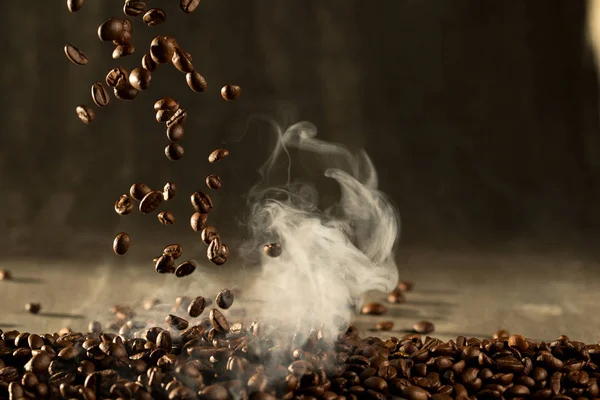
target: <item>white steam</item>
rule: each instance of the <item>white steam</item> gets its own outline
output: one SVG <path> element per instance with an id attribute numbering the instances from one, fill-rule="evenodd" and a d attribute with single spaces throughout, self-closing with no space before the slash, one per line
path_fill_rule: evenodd
<path id="1" fill-rule="evenodd" d="M 398 273 L 394 258 L 394 249 L 399 233 L 399 217 L 394 207 L 383 193 L 377 190 L 378 180 L 374 166 L 364 151 L 354 155 L 342 146 L 325 142 L 316 138 L 317 130 L 310 122 L 299 122 L 284 131 L 276 126 L 278 137 L 276 148 L 267 162 L 260 170 L 263 181 L 251 190 L 249 198 L 251 212 L 248 224 L 252 235 L 245 245 L 246 255 L 260 253 L 261 272 L 254 295 L 262 302 L 259 320 L 283 330 L 294 330 L 300 324 L 306 328 L 322 328 L 326 334 L 336 335 L 342 326 L 350 321 L 352 314 L 349 304 L 356 305 L 362 295 L 371 290 L 392 291 L 397 284 Z M 324 210 L 319 210 L 317 190 L 314 185 L 291 182 L 291 157 L 288 150 L 293 148 L 308 151 L 317 155 L 327 167 L 324 171 L 325 176 L 338 182 L 342 196 L 335 205 Z M 281 155 L 288 157 L 287 182 L 279 187 L 264 187 Z M 270 258 L 263 253 L 264 243 L 279 242 L 284 250 L 279 258 Z M 334 167 L 338 161 L 344 161 L 347 171 Z"/>

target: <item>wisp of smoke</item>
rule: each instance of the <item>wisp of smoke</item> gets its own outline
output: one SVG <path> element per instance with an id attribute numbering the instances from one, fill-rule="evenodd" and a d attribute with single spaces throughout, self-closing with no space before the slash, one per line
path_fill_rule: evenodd
<path id="1" fill-rule="evenodd" d="M 395 208 L 384 194 L 377 190 L 378 180 L 374 166 L 364 150 L 355 155 L 342 146 L 317 139 L 317 128 L 309 122 L 299 122 L 285 130 L 275 126 L 278 138 L 274 152 L 260 170 L 262 179 L 249 193 L 250 214 L 248 221 L 251 236 L 242 249 L 242 255 L 248 256 L 260 252 L 261 273 L 258 281 L 256 295 L 262 304 L 258 317 L 261 322 L 285 331 L 293 331 L 300 326 L 321 329 L 325 334 L 334 335 L 349 322 L 352 314 L 350 304 L 356 304 L 364 293 L 374 290 L 388 292 L 396 288 L 398 273 L 394 258 L 395 245 L 399 235 L 400 220 Z M 291 148 L 308 151 L 317 155 L 328 167 L 324 169 L 324 175 L 338 182 L 341 190 L 339 202 L 324 210 L 319 210 L 317 190 L 314 185 L 291 182 L 291 157 L 289 152 Z M 285 184 L 275 187 L 265 185 L 273 168 L 283 155 L 288 161 L 288 178 Z M 278 242 L 283 250 L 280 257 L 272 258 L 262 252 L 264 243 Z M 347 170 L 335 167 L 336 160 L 343 160 Z"/>

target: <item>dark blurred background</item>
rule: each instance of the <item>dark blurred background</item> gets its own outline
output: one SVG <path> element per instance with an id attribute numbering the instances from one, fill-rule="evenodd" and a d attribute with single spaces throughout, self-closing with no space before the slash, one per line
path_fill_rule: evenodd
<path id="1" fill-rule="evenodd" d="M 138 18 L 134 22 L 135 55 L 112 61 L 112 45 L 98 41 L 97 26 L 111 15 L 123 17 L 121 0 L 88 0 L 81 12 L 70 14 L 62 1 L 6 2 L 2 25 L 2 96 L 0 150 L 0 254 L 6 257 L 109 257 L 113 235 L 122 230 L 132 233 L 131 257 L 148 259 L 160 252 L 166 242 L 198 243 L 198 237 L 188 227 L 190 193 L 203 187 L 206 173 L 221 173 L 226 186 L 215 197 L 217 207 L 211 220 L 235 243 L 243 236 L 244 194 L 257 179 L 256 169 L 264 162 L 274 142 L 265 124 L 247 122 L 252 115 L 270 115 L 285 124 L 306 119 L 317 125 L 323 138 L 368 150 L 379 172 L 381 189 L 390 194 L 402 215 L 403 244 L 422 247 L 505 246 L 512 245 L 573 248 L 594 246 L 600 232 L 600 151 L 597 86 L 593 55 L 585 41 L 586 3 L 578 0 L 462 1 L 255 0 L 235 1 L 203 0 L 198 10 L 189 16 L 178 9 L 177 2 L 152 0 L 151 6 L 165 8 L 168 22 L 150 29 Z M 187 88 L 184 75 L 167 64 L 154 73 L 151 88 L 129 103 L 113 99 L 108 107 L 96 110 L 96 121 L 88 127 L 77 119 L 74 108 L 81 103 L 91 105 L 90 86 L 118 64 L 130 69 L 139 65 L 152 37 L 161 34 L 173 35 L 193 57 L 194 66 L 208 79 L 209 91 L 197 95 Z M 113 212 L 113 203 L 136 180 L 160 189 L 168 179 L 178 183 L 179 193 L 171 208 L 179 222 L 171 227 L 159 226 L 155 215 L 119 217 Z M 164 157 L 165 128 L 154 120 L 153 103 L 166 94 L 175 97 L 188 111 L 184 160 L 172 163 Z M 86 67 L 69 64 L 62 49 L 67 42 L 86 52 L 91 62 Z M 220 99 L 220 86 L 230 82 L 242 86 L 243 96 L 234 103 Z M 209 152 L 218 145 L 230 148 L 231 157 L 211 167 L 205 160 Z"/>

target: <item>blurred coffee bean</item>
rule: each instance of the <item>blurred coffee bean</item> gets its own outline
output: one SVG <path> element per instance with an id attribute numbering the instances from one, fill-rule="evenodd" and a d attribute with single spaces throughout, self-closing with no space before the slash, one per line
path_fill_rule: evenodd
<path id="1" fill-rule="evenodd" d="M 176 48 L 174 52 L 173 56 L 171 60 L 172 64 L 180 71 L 184 73 L 190 73 L 194 71 L 194 68 L 191 61 L 182 49 Z"/>
<path id="2" fill-rule="evenodd" d="M 224 310 L 228 309 L 233 305 L 234 299 L 234 295 L 231 291 L 227 289 L 222 289 L 217 295 L 215 300 L 215 304 L 219 307 Z"/>
<path id="3" fill-rule="evenodd" d="M 389 294 L 388 293 L 387 301 L 390 303 L 395 304 L 399 304 L 407 302 L 403 292 L 404 291 L 398 290 L 400 289 L 396 289 Z"/>
<path id="4" fill-rule="evenodd" d="M 402 291 L 405 292 L 414 290 L 413 289 L 414 285 L 412 282 L 406 281 L 399 281 L 397 285 L 397 288 Z"/>
<path id="5" fill-rule="evenodd" d="M 166 146 L 164 151 L 165 155 L 169 160 L 174 161 L 178 161 L 184 158 L 184 150 L 183 146 L 177 143 L 170 143 L 170 144 Z"/>
<path id="6" fill-rule="evenodd" d="M 214 238 L 219 237 L 219 234 L 217 230 L 214 226 L 207 226 L 202 229 L 201 235 L 201 239 L 205 244 L 209 245 L 212 241 Z"/>
<path id="7" fill-rule="evenodd" d="M 146 23 L 149 27 L 153 27 L 163 23 L 166 21 L 166 15 L 165 11 L 159 8 L 152 8 L 145 13 L 143 17 L 143 22 Z"/>
<path id="8" fill-rule="evenodd" d="M 195 192 L 191 195 L 190 200 L 192 205 L 196 211 L 201 213 L 208 214 L 213 208 L 213 204 L 212 200 L 210 196 L 202 192 Z"/>
<path id="9" fill-rule="evenodd" d="M 268 243 L 270 244 L 265 244 L 263 249 L 265 254 L 269 257 L 274 258 L 275 258 L 279 257 L 282 253 L 282 248 L 280 244 L 278 243 Z"/>
<path id="10" fill-rule="evenodd" d="M 123 30 L 123 21 L 118 18 L 110 18 L 101 24 L 98 28 L 98 36 L 101 41 L 111 41 L 120 40 Z"/>
<path id="11" fill-rule="evenodd" d="M 209 163 L 214 163 L 228 156 L 229 156 L 229 151 L 226 149 L 217 149 L 212 152 L 211 152 L 208 158 Z"/>
<path id="12" fill-rule="evenodd" d="M 170 255 L 164 254 L 163 254 L 157 261 L 155 265 L 155 271 L 161 274 L 170 273 L 176 272 L 175 271 L 174 259 Z"/>
<path id="13" fill-rule="evenodd" d="M 171 141 L 175 142 L 180 140 L 183 139 L 184 135 L 184 128 L 183 124 L 179 123 L 177 123 L 172 125 L 167 128 L 167 138 Z"/>
<path id="14" fill-rule="evenodd" d="M 175 112 L 167 122 L 166 121 L 167 128 L 175 124 L 183 124 L 187 117 L 187 113 L 185 109 L 179 108 L 179 109 L 175 111 Z"/>
<path id="15" fill-rule="evenodd" d="M 129 190 L 130 195 L 133 199 L 137 201 L 141 201 L 148 193 L 150 193 L 151 189 L 149 186 L 143 183 L 134 183 L 130 188 L 130 192 Z"/>
<path id="16" fill-rule="evenodd" d="M 88 59 L 86 55 L 82 51 L 70 44 L 66 44 L 64 47 L 64 51 L 66 56 L 73 64 L 78 65 L 85 65 L 88 63 Z"/>
<path id="17" fill-rule="evenodd" d="M 108 92 L 100 82 L 95 82 L 91 88 L 91 93 L 92 99 L 97 106 L 102 107 L 108 105 L 110 101 L 110 97 Z"/>
<path id="18" fill-rule="evenodd" d="M 377 323 L 376 328 L 377 330 L 384 331 L 388 331 L 392 329 L 393 329 L 394 323 L 393 321 L 384 321 Z"/>
<path id="19" fill-rule="evenodd" d="M 131 86 L 128 81 L 127 84 L 121 85 L 116 86 L 114 89 L 114 96 L 121 100 L 133 100 L 138 95 L 139 91 L 132 86 Z"/>
<path id="20" fill-rule="evenodd" d="M 148 89 L 151 83 L 152 75 L 150 71 L 146 69 L 138 67 L 132 70 L 129 76 L 129 81 L 131 85 L 137 90 L 142 91 Z"/>
<path id="21" fill-rule="evenodd" d="M 182 11 L 186 12 L 187 13 L 191 13 L 195 11 L 198 7 L 200 3 L 200 0 L 179 0 L 179 5 Z"/>
<path id="22" fill-rule="evenodd" d="M 175 218 L 174 216 L 171 212 L 167 211 L 161 211 L 158 215 L 157 217 L 160 223 L 166 225 L 173 225 L 175 222 Z"/>
<path id="23" fill-rule="evenodd" d="M 239 86 L 231 84 L 226 84 L 228 85 L 223 86 L 221 90 L 221 95 L 224 100 L 228 101 L 232 101 L 238 99 L 241 95 L 241 89 Z"/>
<path id="24" fill-rule="evenodd" d="M 163 199 L 166 201 L 171 200 L 175 197 L 176 191 L 176 185 L 172 182 L 168 182 L 164 185 L 163 190 Z"/>
<path id="25" fill-rule="evenodd" d="M 198 93 L 206 90 L 208 85 L 206 80 L 200 73 L 196 71 L 186 73 L 186 82 L 189 88 L 193 91 Z"/>
<path id="26" fill-rule="evenodd" d="M 191 216 L 190 221 L 190 225 L 192 229 L 196 232 L 198 232 L 202 230 L 207 222 L 208 216 L 207 214 L 196 212 Z"/>
<path id="27" fill-rule="evenodd" d="M 178 259 L 182 254 L 182 250 L 183 252 L 182 246 L 179 244 L 173 244 L 166 246 L 163 251 L 163 254 L 173 257 L 173 259 Z"/>
<path id="28" fill-rule="evenodd" d="M 12 275 L 11 272 L 5 269 L 0 269 L 0 281 L 10 280 L 12 279 Z"/>
<path id="29" fill-rule="evenodd" d="M 413 325 L 413 329 L 416 333 L 423 334 L 428 334 L 434 331 L 435 328 L 433 323 L 432 323 L 428 321 L 419 321 Z"/>
<path id="30" fill-rule="evenodd" d="M 109 87 L 115 87 L 119 85 L 122 85 L 128 82 L 129 77 L 128 76 L 128 72 L 125 68 L 121 67 L 116 67 L 109 71 L 105 79 L 106 83 Z"/>
<path id="31" fill-rule="evenodd" d="M 152 72 L 156 71 L 158 66 L 156 62 L 151 58 L 150 54 L 146 53 L 142 58 L 142 67 L 147 70 L 151 72 Z"/>
<path id="32" fill-rule="evenodd" d="M 163 200 L 163 195 L 161 191 L 156 190 L 148 192 L 140 202 L 139 209 L 142 214 L 147 214 L 152 212 L 158 208 L 162 204 Z"/>
<path id="33" fill-rule="evenodd" d="M 155 37 L 151 43 L 150 49 L 150 53 L 153 60 L 158 64 L 163 64 L 171 61 L 172 58 L 175 51 L 175 48 L 172 41 L 167 38 L 163 36 L 158 36 L 160 37 Z"/>
<path id="34" fill-rule="evenodd" d="M 361 309 L 361 314 L 372 315 L 381 315 L 387 313 L 388 309 L 383 304 L 375 302 L 364 304 Z"/>
<path id="35" fill-rule="evenodd" d="M 497 331 L 496 331 L 493 336 L 494 339 L 498 339 L 502 338 L 504 339 L 508 339 L 510 335 L 506 330 L 501 329 Z"/>
<path id="36" fill-rule="evenodd" d="M 28 303 L 25 305 L 25 309 L 32 314 L 37 314 L 39 313 L 41 309 L 41 305 L 38 303 Z"/>
<path id="37" fill-rule="evenodd" d="M 138 16 L 146 12 L 147 4 L 145 0 L 127 0 L 124 5 L 123 10 L 125 14 L 129 16 L 134 17 Z"/>
<path id="38" fill-rule="evenodd" d="M 195 271 L 196 267 L 195 263 L 191 261 L 185 261 L 178 266 L 175 271 L 175 275 L 178 277 L 185 277 L 190 275 Z"/>
<path id="39" fill-rule="evenodd" d="M 228 332 L 230 328 L 229 324 L 224 315 L 220 311 L 216 309 L 212 309 L 209 315 L 209 320 L 216 332 Z"/>
<path id="40" fill-rule="evenodd" d="M 178 102 L 174 99 L 171 97 L 163 97 L 155 102 L 154 106 L 154 110 L 156 111 L 163 110 L 176 111 L 180 106 Z"/>
<path id="41" fill-rule="evenodd" d="M 217 190 L 221 188 L 222 186 L 222 182 L 221 178 L 217 175 L 213 174 L 206 176 L 206 184 L 210 189 Z"/>
<path id="42" fill-rule="evenodd" d="M 148 298 L 144 301 L 143 308 L 148 311 L 154 309 L 154 307 L 160 304 L 160 300 L 156 298 Z"/>
<path id="43" fill-rule="evenodd" d="M 195 318 L 199 317 L 203 312 L 207 304 L 207 303 L 204 297 L 200 296 L 198 296 L 191 302 L 187 310 L 190 317 Z"/>
<path id="44" fill-rule="evenodd" d="M 67 7 L 70 12 L 76 12 L 80 10 L 83 6 L 84 4 L 84 0 L 67 0 L 66 5 L 67 3 Z"/>
<path id="45" fill-rule="evenodd" d="M 95 112 L 90 108 L 84 105 L 80 105 L 76 107 L 76 112 L 79 119 L 85 124 L 89 124 L 94 121 L 95 117 Z"/>
<path id="46" fill-rule="evenodd" d="M 132 35 L 131 30 L 127 30 L 126 26 L 130 26 L 129 20 L 125 19 L 127 20 L 123 20 L 123 30 L 121 36 L 118 40 L 114 40 L 113 43 L 116 46 L 122 45 L 125 46 L 130 46 L 132 41 Z M 134 52 L 131 49 L 126 51 L 127 52 L 131 51 L 132 54 Z M 124 54 L 127 55 L 129 54 Z"/>
<path id="47" fill-rule="evenodd" d="M 131 240 L 130 236 L 126 233 L 124 232 L 120 232 L 122 233 L 117 234 L 113 242 L 113 250 L 115 254 L 120 255 L 124 255 L 129 249 Z"/>
<path id="48" fill-rule="evenodd" d="M 189 324 L 185 319 L 176 316 L 171 314 L 170 314 L 165 318 L 165 322 L 172 328 L 178 330 L 184 330 L 188 328 Z"/>
<path id="49" fill-rule="evenodd" d="M 113 51 L 112 56 L 113 59 L 117 59 L 134 54 L 135 52 L 135 48 L 133 45 L 129 44 L 118 44 Z"/>
<path id="50" fill-rule="evenodd" d="M 134 203 L 130 196 L 127 194 L 122 194 L 118 200 L 116 202 L 114 206 L 115 212 L 120 215 L 127 215 L 131 213 L 133 211 L 134 207 Z"/>

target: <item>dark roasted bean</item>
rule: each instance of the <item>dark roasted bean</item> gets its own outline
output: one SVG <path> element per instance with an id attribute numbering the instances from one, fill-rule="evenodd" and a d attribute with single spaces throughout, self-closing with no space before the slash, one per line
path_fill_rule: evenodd
<path id="1" fill-rule="evenodd" d="M 153 27 L 163 23 L 166 21 L 166 15 L 165 11 L 160 8 L 152 8 L 145 13 L 143 17 L 143 22 L 147 24 L 149 27 Z"/>
<path id="2" fill-rule="evenodd" d="M 233 305 L 234 299 L 234 295 L 231 291 L 227 289 L 222 289 L 217 295 L 215 300 L 215 304 L 222 309 L 228 309 Z"/>
<path id="3" fill-rule="evenodd" d="M 73 64 L 80 65 L 85 65 L 88 63 L 88 59 L 86 55 L 80 50 L 74 46 L 70 44 L 66 44 L 64 47 L 64 51 L 66 56 Z"/>
<path id="4" fill-rule="evenodd" d="M 217 175 L 213 174 L 206 176 L 206 184 L 210 189 L 217 190 L 221 188 L 222 187 L 222 183 L 221 178 Z"/>
<path id="5" fill-rule="evenodd" d="M 142 214 L 147 214 L 152 212 L 156 210 L 160 206 L 163 201 L 163 195 L 161 191 L 155 190 L 156 191 L 151 191 L 146 194 L 140 202 L 139 209 Z"/>
<path id="6" fill-rule="evenodd" d="M 195 271 L 196 267 L 195 262 L 191 261 L 188 260 L 178 265 L 175 271 L 175 275 L 180 278 L 185 277 L 190 275 Z"/>
<path id="7" fill-rule="evenodd" d="M 207 304 L 205 303 L 207 303 L 204 297 L 200 296 L 198 296 L 191 302 L 187 310 L 190 317 L 195 318 L 199 317 L 203 312 Z"/>
<path id="8" fill-rule="evenodd" d="M 123 11 L 127 15 L 133 17 L 139 16 L 145 12 L 147 8 L 147 4 L 145 0 L 127 0 L 124 5 Z"/>
<path id="9" fill-rule="evenodd" d="M 150 53 L 153 60 L 158 64 L 163 64 L 171 61 L 172 58 L 175 51 L 175 47 L 172 41 L 168 38 L 164 36 L 158 36 L 160 37 L 155 37 L 151 43 L 150 49 Z"/>
<path id="10" fill-rule="evenodd" d="M 101 24 L 98 29 L 98 36 L 100 40 L 105 41 L 111 41 L 120 40 L 123 30 L 123 20 L 116 18 L 110 18 Z"/>
<path id="11" fill-rule="evenodd" d="M 428 321 L 419 321 L 413 325 L 413 329 L 416 333 L 423 334 L 427 334 L 433 332 L 435 328 L 434 329 L 434 324 Z"/>
<path id="12" fill-rule="evenodd" d="M 224 158 L 229 156 L 229 151 L 226 149 L 217 149 L 213 150 L 208 157 L 209 164 L 210 163 L 214 163 Z"/>
<path id="13" fill-rule="evenodd" d="M 241 95 L 241 89 L 239 86 L 231 84 L 226 84 L 228 85 L 223 86 L 221 90 L 221 96 L 224 100 L 228 101 L 232 101 L 238 99 Z"/>
<path id="14" fill-rule="evenodd" d="M 147 69 L 138 67 L 132 70 L 129 76 L 129 82 L 133 88 L 139 91 L 145 90 L 149 88 L 151 82 L 152 76 L 151 72 Z"/>
<path id="15" fill-rule="evenodd" d="M 125 44 L 121 44 L 117 45 L 113 51 L 112 56 L 113 59 L 117 59 L 134 54 L 135 52 L 135 48 L 132 44 L 124 43 Z"/>
<path id="16" fill-rule="evenodd" d="M 387 313 L 387 309 L 384 305 L 380 303 L 372 302 L 373 303 L 368 303 L 362 306 L 361 310 L 361 314 L 372 315 L 381 315 Z"/>
<path id="17" fill-rule="evenodd" d="M 186 81 L 189 88 L 193 91 L 198 93 L 203 92 L 207 89 L 208 85 L 206 80 L 200 73 L 196 71 L 186 73 Z"/>
<path id="18" fill-rule="evenodd" d="M 101 82 L 95 82 L 91 88 L 91 93 L 92 99 L 97 106 L 102 107 L 108 105 L 110 101 L 110 97 L 108 91 L 104 87 Z"/>
<path id="19" fill-rule="evenodd" d="M 177 143 L 172 143 L 170 144 L 166 146 L 164 151 L 167 158 L 172 161 L 178 161 L 184 158 L 184 147 Z"/>
<path id="20" fill-rule="evenodd" d="M 175 218 L 173 214 L 171 212 L 167 211 L 163 211 L 158 214 L 158 219 L 161 224 L 167 225 L 171 225 L 175 223 Z"/>
<path id="21" fill-rule="evenodd" d="M 200 0 L 179 0 L 179 5 L 182 11 L 186 12 L 187 13 L 191 13 L 195 11 L 198 7 L 200 3 Z"/>
<path id="22" fill-rule="evenodd" d="M 191 73 L 195 70 L 190 60 L 184 51 L 178 48 L 176 48 L 174 52 L 173 56 L 171 60 L 174 66 L 180 71 L 184 73 Z"/>
<path id="23" fill-rule="evenodd" d="M 210 196 L 202 192 L 195 192 L 191 195 L 190 199 L 192 206 L 195 208 L 196 212 L 204 213 L 206 214 L 213 210 L 213 204 L 212 200 Z"/>
<path id="24" fill-rule="evenodd" d="M 127 215 L 131 213 L 133 211 L 134 207 L 134 203 L 131 197 L 127 194 L 122 194 L 119 199 L 115 202 L 114 208 L 116 213 L 120 215 Z"/>
<path id="25" fill-rule="evenodd" d="M 67 7 L 70 12 L 76 12 L 80 10 L 83 6 L 84 4 L 84 0 L 67 0 L 66 5 L 67 3 Z"/>

